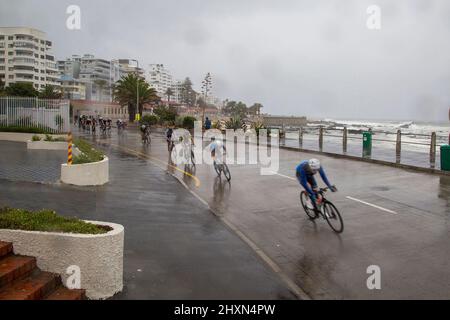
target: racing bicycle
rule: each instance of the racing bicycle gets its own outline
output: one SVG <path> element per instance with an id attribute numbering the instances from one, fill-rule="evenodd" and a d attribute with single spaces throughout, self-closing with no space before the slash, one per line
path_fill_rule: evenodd
<path id="1" fill-rule="evenodd" d="M 328 190 L 330 188 L 320 188 L 317 194 L 321 196 L 321 204 L 317 205 L 317 209 L 313 207 L 312 201 L 308 193 L 303 190 L 300 194 L 300 198 L 301 204 L 308 217 L 312 220 L 319 218 L 320 216 L 326 220 L 328 224 L 334 232 L 338 233 L 342 233 L 344 229 L 344 225 L 343 220 L 338 210 L 334 204 L 330 201 L 325 198 L 324 195 Z"/>

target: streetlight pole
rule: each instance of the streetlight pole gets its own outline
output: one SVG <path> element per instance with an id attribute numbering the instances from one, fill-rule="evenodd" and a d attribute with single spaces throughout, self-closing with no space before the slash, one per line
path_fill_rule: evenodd
<path id="1" fill-rule="evenodd" d="M 131 59 L 130 61 L 135 61 L 137 65 L 136 72 L 137 85 L 136 86 L 136 95 L 137 99 L 136 108 L 136 113 L 135 118 L 136 120 L 136 115 L 140 114 L 139 113 L 139 72 L 138 74 L 139 68 L 139 61 L 135 59 Z"/>

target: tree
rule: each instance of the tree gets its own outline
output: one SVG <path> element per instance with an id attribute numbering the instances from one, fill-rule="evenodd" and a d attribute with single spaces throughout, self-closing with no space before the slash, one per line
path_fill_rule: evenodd
<path id="1" fill-rule="evenodd" d="M 137 108 L 140 115 L 142 115 L 143 105 L 149 103 L 155 103 L 160 101 L 160 99 L 157 95 L 156 90 L 149 85 L 145 80 L 140 77 L 130 73 L 119 80 L 114 87 L 114 100 L 120 104 L 128 106 L 129 118 L 130 121 L 134 121 L 136 114 L 136 110 Z M 137 104 L 137 90 L 139 93 L 139 100 Z"/>
<path id="2" fill-rule="evenodd" d="M 32 83 L 24 82 L 16 82 L 18 83 L 13 83 L 6 87 L 5 90 L 6 95 L 10 96 L 31 97 L 37 97 L 39 93 L 34 87 Z"/>
<path id="3" fill-rule="evenodd" d="M 6 95 L 4 88 L 5 88 L 5 84 L 2 79 L 1 77 L 0 80 L 0 96 L 2 96 Z"/>
<path id="4" fill-rule="evenodd" d="M 62 95 L 61 91 L 56 88 L 55 86 L 47 84 L 39 93 L 39 98 L 44 99 L 61 99 Z"/>
<path id="5" fill-rule="evenodd" d="M 192 88 L 192 82 L 188 76 L 183 82 L 182 84 L 181 93 L 181 99 L 182 103 L 183 103 L 190 107 L 194 106 L 196 98 L 195 96 L 196 96 L 195 92 Z"/>
<path id="6" fill-rule="evenodd" d="M 167 91 L 166 89 L 165 94 L 167 97 L 168 104 L 170 104 L 170 99 L 174 94 L 173 90 L 171 88 L 167 88 Z"/>
<path id="7" fill-rule="evenodd" d="M 202 93 L 205 100 L 206 102 L 207 100 L 208 95 L 212 88 L 212 81 L 211 74 L 208 72 L 202 82 Z M 204 123 L 205 119 L 205 110 L 207 106 L 206 103 L 202 106 L 202 123 Z"/>
<path id="8" fill-rule="evenodd" d="M 233 117 L 245 118 L 245 117 L 247 113 L 247 108 L 244 102 L 229 101 L 225 106 L 223 109 L 223 112 L 228 115 L 230 115 Z"/>
<path id="9" fill-rule="evenodd" d="M 250 107 L 248 109 L 248 113 L 252 114 L 253 115 L 260 115 L 260 111 L 263 107 L 264 106 L 260 103 L 255 103 Z"/>
<path id="10" fill-rule="evenodd" d="M 177 113 L 176 109 L 172 107 L 160 106 L 154 109 L 154 113 L 159 117 L 161 125 L 162 123 L 163 125 L 166 121 L 172 124 L 175 123 L 175 118 L 176 120 Z"/>

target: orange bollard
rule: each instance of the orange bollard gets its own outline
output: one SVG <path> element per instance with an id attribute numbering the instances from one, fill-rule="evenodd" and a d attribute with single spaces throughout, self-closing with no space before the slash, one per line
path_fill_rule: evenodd
<path id="1" fill-rule="evenodd" d="M 72 135 L 70 131 L 68 134 L 68 135 L 68 165 L 72 165 Z"/>

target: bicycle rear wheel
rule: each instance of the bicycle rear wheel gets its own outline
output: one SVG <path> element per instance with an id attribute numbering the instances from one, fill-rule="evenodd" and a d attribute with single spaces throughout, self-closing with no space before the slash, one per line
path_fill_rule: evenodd
<path id="1" fill-rule="evenodd" d="M 218 164 L 214 161 L 214 168 L 216 172 L 219 177 L 221 176 L 221 169 L 220 169 Z"/>
<path id="2" fill-rule="evenodd" d="M 300 194 L 300 198 L 301 204 L 305 212 L 309 218 L 313 220 L 317 218 L 317 214 L 315 213 L 314 209 L 309 209 L 307 205 L 308 201 L 312 201 L 311 200 L 308 194 L 304 191 L 303 190 Z"/>
<path id="3" fill-rule="evenodd" d="M 229 169 L 226 163 L 224 163 L 223 166 L 223 171 L 224 175 L 229 182 L 231 179 L 231 174 Z"/>
<path id="4" fill-rule="evenodd" d="M 323 215 L 325 219 L 331 228 L 337 233 L 342 233 L 344 229 L 344 225 L 343 220 L 338 210 L 334 205 L 334 204 L 328 201 L 326 201 L 323 205 Z"/>

